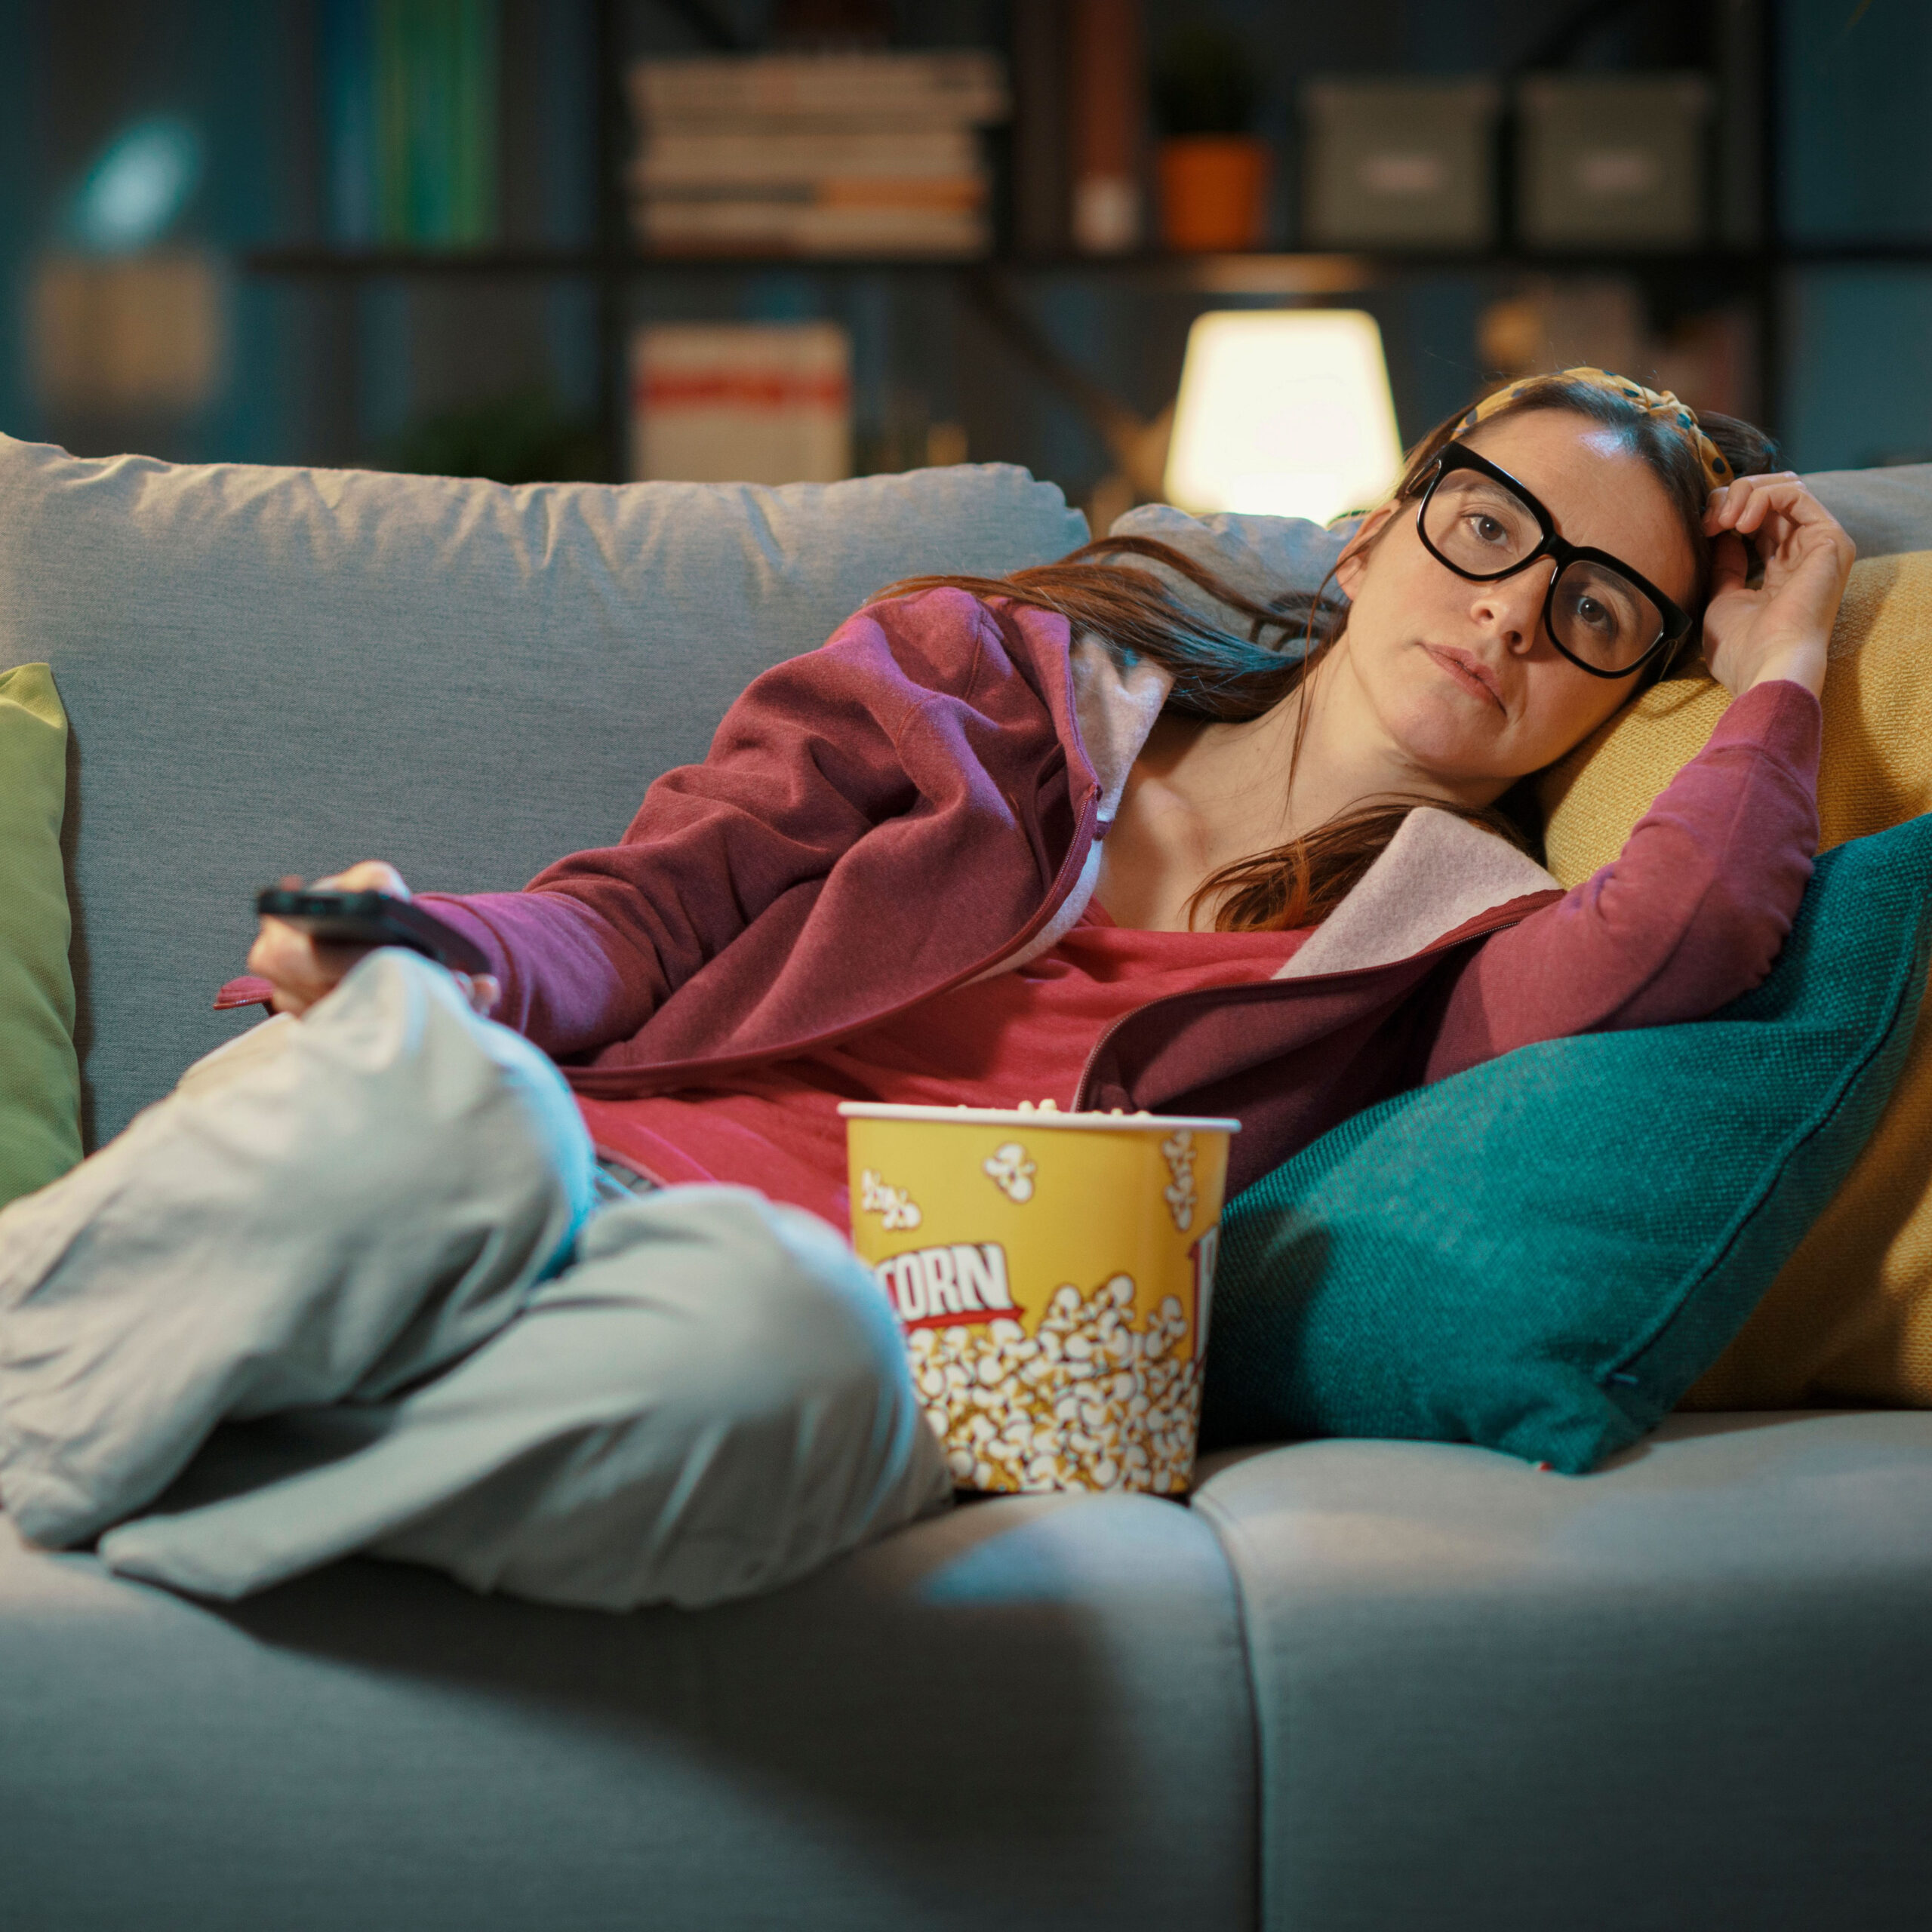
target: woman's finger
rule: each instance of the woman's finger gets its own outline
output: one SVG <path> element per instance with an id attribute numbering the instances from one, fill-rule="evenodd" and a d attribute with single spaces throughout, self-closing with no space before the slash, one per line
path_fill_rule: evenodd
<path id="1" fill-rule="evenodd" d="M 386 862 L 368 860 L 355 863 L 338 873 L 313 881 L 315 888 L 379 891 L 407 901 L 412 895 L 398 869 Z"/>
<path id="2" fill-rule="evenodd" d="M 1738 478 L 1732 484 L 1711 494 L 1707 503 L 1706 525 L 1709 528 L 1733 527 L 1768 490 L 1804 490 L 1804 487 L 1792 472 Z"/>
<path id="3" fill-rule="evenodd" d="M 1856 558 L 1856 549 L 1848 535 L 1834 521 L 1822 525 L 1782 515 L 1766 519 L 1755 540 L 1770 570 L 1793 571 L 1817 565 L 1834 571 L 1841 578 L 1847 575 Z"/>
<path id="4" fill-rule="evenodd" d="M 1779 476 L 1745 478 L 1725 491 L 1720 503 L 1714 493 L 1706 525 L 1712 534 L 1722 528 L 1735 528 L 1746 534 L 1758 529 L 1767 517 L 1777 514 L 1794 523 L 1841 533 L 1841 526 L 1801 481 L 1788 472 Z"/>
<path id="5" fill-rule="evenodd" d="M 1734 532 L 1727 531 L 1719 534 L 1713 546 L 1710 592 L 1711 601 L 1746 586 L 1750 558 L 1745 543 Z"/>
<path id="6" fill-rule="evenodd" d="M 273 1005 L 275 1010 L 299 1014 L 328 995 L 369 949 L 365 947 L 318 944 L 309 934 L 281 921 L 265 918 L 259 921 L 257 934 L 245 962 L 250 971 L 268 980 L 274 989 Z"/>
<path id="7" fill-rule="evenodd" d="M 1780 510 L 1770 504 L 1760 504 L 1760 514 L 1748 521 L 1739 521 L 1736 534 L 1756 544 L 1756 551 L 1767 563 L 1775 556 L 1786 556 L 1808 543 L 1823 543 L 1825 536 L 1815 524 L 1802 524 L 1788 510 Z"/>
<path id="8" fill-rule="evenodd" d="M 488 1017 L 497 1004 L 501 995 L 499 981 L 491 974 L 472 975 L 463 971 L 451 971 L 471 1008 L 479 1017 Z"/>
<path id="9" fill-rule="evenodd" d="M 1813 556 L 1828 550 L 1841 577 L 1847 574 L 1857 556 L 1856 545 L 1837 520 L 1800 481 L 1788 474 L 1780 477 L 1743 478 L 1724 494 L 1721 503 L 1714 492 L 1706 527 L 1711 535 L 1730 530 L 1749 540 L 1767 565 L 1795 570 Z"/>
<path id="10" fill-rule="evenodd" d="M 1729 514 L 1724 519 L 1730 526 L 1746 533 L 1755 528 L 1774 508 L 1792 511 L 1798 498 L 1815 503 L 1801 485 L 1793 480 L 1752 478 L 1727 506 Z"/>

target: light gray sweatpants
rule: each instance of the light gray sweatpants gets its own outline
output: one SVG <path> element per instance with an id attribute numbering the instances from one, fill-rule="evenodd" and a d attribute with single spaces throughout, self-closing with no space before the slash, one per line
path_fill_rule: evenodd
<path id="1" fill-rule="evenodd" d="M 776 1586 L 944 1503 L 949 1480 L 911 1386 L 895 1319 L 846 1245 L 815 1218 L 740 1188 L 683 1186 L 601 1205 L 591 1147 L 556 1069 L 517 1035 L 470 1014 L 449 977 L 407 952 L 374 953 L 302 1021 L 273 1020 L 192 1069 L 177 1090 L 63 1180 L 0 1212 L 0 1501 L 30 1540 L 63 1548 L 96 1537 L 110 1567 L 200 1594 L 234 1598 L 355 1550 L 437 1565 L 478 1589 L 616 1610 L 664 1601 L 693 1607 Z M 257 1423 L 204 1447 L 225 1420 Z M 140 1516 L 187 1470 L 164 1512 Z"/>

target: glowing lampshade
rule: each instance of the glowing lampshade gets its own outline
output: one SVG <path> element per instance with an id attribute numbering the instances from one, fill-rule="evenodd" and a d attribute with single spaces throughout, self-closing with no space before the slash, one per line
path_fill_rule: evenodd
<path id="1" fill-rule="evenodd" d="M 1195 513 L 1225 510 L 1300 516 L 1321 521 L 1371 503 L 1395 481 L 1401 449 L 1378 328 L 1372 316 L 1355 311 L 1211 312 L 1197 318 L 1189 332 L 1165 477 L 1165 493 L 1174 504 Z"/>

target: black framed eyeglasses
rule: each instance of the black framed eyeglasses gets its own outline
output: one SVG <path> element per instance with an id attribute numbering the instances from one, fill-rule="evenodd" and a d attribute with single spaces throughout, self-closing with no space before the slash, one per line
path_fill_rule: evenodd
<path id="1" fill-rule="evenodd" d="M 1693 619 L 1636 571 L 1605 552 L 1571 543 L 1558 534 L 1551 515 L 1531 492 L 1503 469 L 1463 445 L 1452 442 L 1435 460 L 1417 510 L 1417 530 L 1424 547 L 1438 561 L 1467 580 L 1486 583 L 1514 576 L 1546 558 L 1553 564 L 1542 621 L 1556 650 L 1589 675 L 1606 678 L 1627 678 L 1688 635 Z"/>

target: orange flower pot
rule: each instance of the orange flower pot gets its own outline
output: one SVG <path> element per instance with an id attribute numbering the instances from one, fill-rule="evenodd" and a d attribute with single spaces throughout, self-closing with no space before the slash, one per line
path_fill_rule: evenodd
<path id="1" fill-rule="evenodd" d="M 1266 142 L 1251 136 L 1195 135 L 1169 137 L 1157 149 L 1162 244 L 1171 250 L 1189 252 L 1241 251 L 1260 246 L 1265 232 L 1270 152 Z"/>

